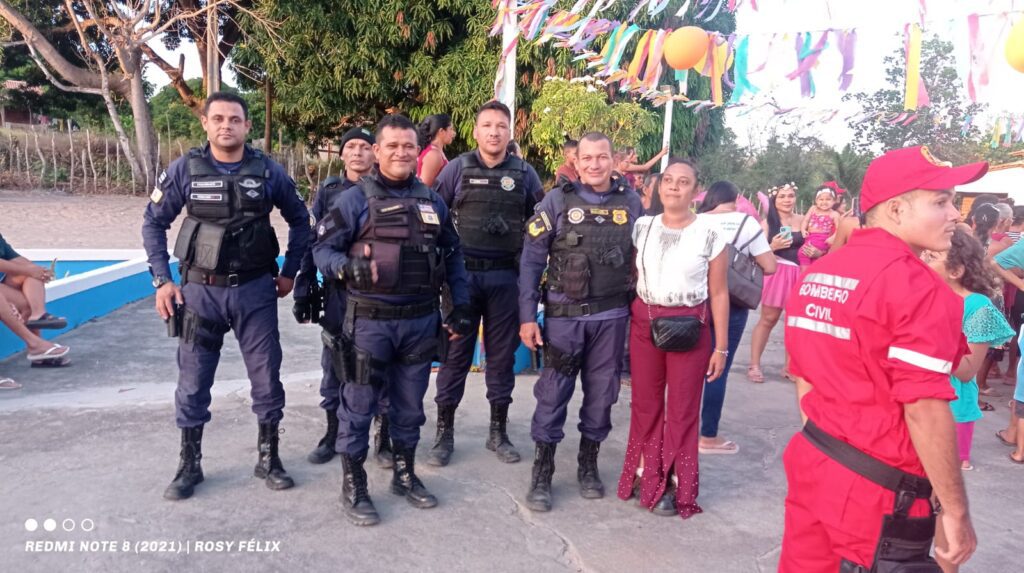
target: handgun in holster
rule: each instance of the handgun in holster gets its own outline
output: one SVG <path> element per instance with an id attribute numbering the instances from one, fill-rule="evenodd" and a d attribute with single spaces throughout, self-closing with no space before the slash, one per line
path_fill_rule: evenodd
<path id="1" fill-rule="evenodd" d="M 177 338 L 181 335 L 184 312 L 184 306 L 179 304 L 175 303 L 173 305 L 173 314 L 165 320 L 168 338 Z"/>

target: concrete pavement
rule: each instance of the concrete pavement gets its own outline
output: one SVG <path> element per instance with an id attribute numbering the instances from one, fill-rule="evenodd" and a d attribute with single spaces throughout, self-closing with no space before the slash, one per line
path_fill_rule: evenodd
<path id="1" fill-rule="evenodd" d="M 765 365 L 770 382 L 755 386 L 744 379 L 749 347 L 742 346 L 733 369 L 721 432 L 741 445 L 738 456 L 702 456 L 700 502 L 706 512 L 687 520 L 656 517 L 614 496 L 628 429 L 630 388 L 624 387 L 614 411 L 615 428 L 602 449 L 599 466 L 610 496 L 595 502 L 578 497 L 575 479 L 579 393 L 574 398 L 566 435 L 556 459 L 555 509 L 549 514 L 534 514 L 523 506 L 533 456 L 529 433 L 534 375 L 519 376 L 509 430 L 524 459 L 516 465 L 501 464 L 484 447 L 488 418 L 482 375 L 474 373 L 456 420 L 456 453 L 446 469 L 419 464 L 418 473 L 441 502 L 435 510 L 417 510 L 387 491 L 390 472 L 368 465 L 371 491 L 384 522 L 375 528 L 352 527 L 340 514 L 340 461 L 314 467 L 304 458 L 323 432 L 323 413 L 318 407 L 320 335 L 316 327 L 295 325 L 284 300 L 279 307 L 285 356 L 283 371 L 288 397 L 280 449 L 284 464 L 297 483 L 295 489 L 274 493 L 252 476 L 257 433 L 242 362 L 235 343 L 228 337 L 214 390 L 213 419 L 205 430 L 203 463 L 206 479 L 191 500 L 169 503 L 160 496 L 176 469 L 179 434 L 172 421 L 176 341 L 168 339 L 149 298 L 69 333 L 60 340 L 73 348 L 73 367 L 61 369 L 30 369 L 23 355 L 0 363 L 0 372 L 26 385 L 22 391 L 0 393 L 0 508 L 0 561 L 6 571 L 285 571 L 591 571 L 756 572 L 776 569 L 782 532 L 785 479 L 779 458 L 799 423 L 792 384 L 780 381 L 781 327 L 767 349 Z M 1024 527 L 1023 467 L 1011 465 L 992 433 L 1006 423 L 1006 399 L 996 399 L 997 410 L 978 423 L 973 460 L 978 469 L 966 475 L 981 548 L 964 571 L 1011 571 L 1020 565 L 1015 549 Z M 432 386 L 419 457 L 432 442 L 435 416 Z"/>

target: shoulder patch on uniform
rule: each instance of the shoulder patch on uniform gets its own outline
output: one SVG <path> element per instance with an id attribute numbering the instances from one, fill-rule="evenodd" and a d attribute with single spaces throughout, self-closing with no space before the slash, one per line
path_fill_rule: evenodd
<path id="1" fill-rule="evenodd" d="M 552 227 L 550 219 L 547 213 L 542 210 L 529 219 L 527 227 L 528 234 L 533 238 L 537 238 L 551 231 Z"/>
<path id="2" fill-rule="evenodd" d="M 154 187 L 151 193 L 150 197 L 151 201 L 155 204 L 159 204 L 162 200 L 164 196 L 163 191 L 158 187 Z"/>

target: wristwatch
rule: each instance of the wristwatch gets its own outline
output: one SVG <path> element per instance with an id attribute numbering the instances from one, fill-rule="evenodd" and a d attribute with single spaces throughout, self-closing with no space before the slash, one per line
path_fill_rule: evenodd
<path id="1" fill-rule="evenodd" d="M 154 289 L 158 289 L 162 286 L 170 281 L 169 277 L 161 275 L 154 275 L 152 281 L 152 285 Z"/>

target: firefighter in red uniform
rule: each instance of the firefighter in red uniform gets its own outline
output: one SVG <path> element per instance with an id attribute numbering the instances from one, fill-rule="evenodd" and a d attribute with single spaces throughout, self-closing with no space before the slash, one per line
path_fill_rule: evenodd
<path id="1" fill-rule="evenodd" d="M 786 308 L 785 342 L 791 357 L 790 370 L 796 377 L 804 430 L 793 437 L 783 457 L 788 481 L 784 537 L 779 570 L 786 573 L 859 573 L 895 571 L 898 563 L 920 563 L 925 571 L 940 571 L 929 555 L 937 519 L 930 500 L 934 490 L 949 546 L 935 548 L 938 555 L 956 564 L 965 562 L 977 547 L 957 454 L 955 428 L 948 402 L 956 397 L 948 379 L 967 347 L 961 333 L 963 302 L 919 257 L 922 250 L 947 251 L 959 215 L 953 204 L 953 187 L 979 179 L 987 170 L 986 162 L 956 167 L 935 159 L 924 146 L 890 151 L 871 162 L 862 184 L 861 201 L 866 227 L 854 232 L 845 248 L 814 263 L 792 292 Z"/>

